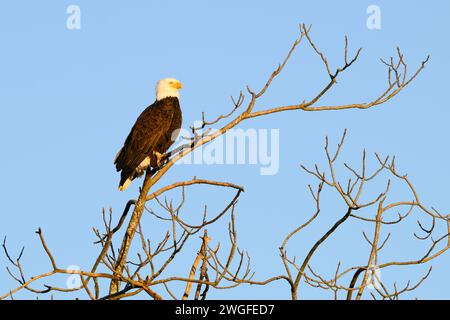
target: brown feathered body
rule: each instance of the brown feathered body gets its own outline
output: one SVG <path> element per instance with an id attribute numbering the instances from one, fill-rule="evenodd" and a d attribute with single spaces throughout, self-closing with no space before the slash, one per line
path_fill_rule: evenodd
<path id="1" fill-rule="evenodd" d="M 155 102 L 141 113 L 126 140 L 123 147 L 116 156 L 114 163 L 118 172 L 121 172 L 121 178 L 119 186 L 120 191 L 126 189 L 132 180 L 142 175 L 148 167 L 156 168 L 158 166 L 156 153 L 164 154 L 174 142 L 182 125 L 182 115 L 178 98 L 176 97 L 167 97 Z"/>

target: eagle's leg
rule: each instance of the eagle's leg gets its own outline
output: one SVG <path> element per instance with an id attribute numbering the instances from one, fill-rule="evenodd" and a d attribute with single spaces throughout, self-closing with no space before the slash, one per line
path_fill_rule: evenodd
<path id="1" fill-rule="evenodd" d="M 154 156 L 155 154 L 157 161 L 157 165 L 159 169 L 164 163 L 164 154 L 162 154 L 156 151 L 154 151 Z"/>

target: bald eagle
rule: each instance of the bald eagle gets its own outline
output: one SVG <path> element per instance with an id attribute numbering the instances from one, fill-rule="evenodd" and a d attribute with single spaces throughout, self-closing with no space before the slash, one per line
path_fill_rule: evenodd
<path id="1" fill-rule="evenodd" d="M 121 173 L 121 179 L 119 185 L 119 190 L 122 191 L 128 188 L 132 180 L 143 175 L 148 168 L 160 168 L 162 156 L 173 143 L 177 136 L 182 123 L 182 115 L 179 102 L 179 90 L 183 86 L 178 80 L 171 78 L 167 78 L 159 81 L 156 86 L 156 101 L 144 110 L 138 118 L 125 141 L 124 145 L 118 153 L 114 161 L 117 171 Z"/>

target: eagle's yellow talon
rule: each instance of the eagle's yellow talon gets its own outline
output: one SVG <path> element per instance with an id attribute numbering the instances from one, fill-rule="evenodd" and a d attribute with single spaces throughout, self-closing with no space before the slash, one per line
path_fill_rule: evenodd
<path id="1" fill-rule="evenodd" d="M 162 160 L 164 155 L 156 151 L 154 151 L 154 155 L 156 156 L 157 162 L 157 166 L 160 167 L 162 166 L 163 162 Z"/>

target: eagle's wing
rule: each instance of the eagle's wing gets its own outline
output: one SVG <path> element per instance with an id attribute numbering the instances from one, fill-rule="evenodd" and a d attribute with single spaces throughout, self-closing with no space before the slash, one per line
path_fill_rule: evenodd
<path id="1" fill-rule="evenodd" d="M 146 157 L 151 155 L 162 135 L 164 135 L 169 128 L 172 121 L 173 112 L 168 112 L 168 110 L 162 109 L 152 105 L 141 113 L 126 140 L 123 147 L 119 152 L 114 162 L 116 166 L 117 171 L 125 170 L 135 170 Z"/>

